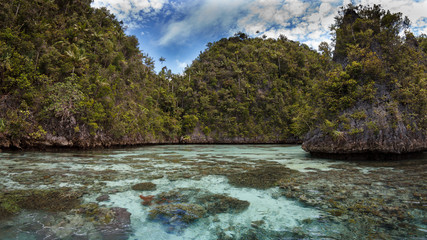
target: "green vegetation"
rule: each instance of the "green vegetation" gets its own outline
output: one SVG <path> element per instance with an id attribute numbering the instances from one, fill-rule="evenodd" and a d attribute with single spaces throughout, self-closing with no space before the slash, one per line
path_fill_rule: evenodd
<path id="1" fill-rule="evenodd" d="M 402 149 L 394 149 L 390 146 L 382 146 L 372 151 L 399 152 L 425 149 L 424 139 L 427 134 L 427 60 L 423 46 L 425 45 L 425 36 L 416 37 L 408 30 L 409 20 L 402 17 L 401 13 L 391 13 L 382 9 L 377 4 L 371 7 L 347 5 L 340 13 L 331 29 L 335 35 L 335 48 L 333 60 L 341 65 L 327 73 L 327 77 L 313 85 L 313 98 L 309 104 L 312 108 L 320 110 L 316 113 L 315 122 L 321 124 L 319 129 L 311 132 L 310 135 L 317 135 L 306 146 L 305 150 L 315 149 L 319 151 L 318 145 L 324 144 L 322 152 L 334 143 L 343 142 L 341 151 L 353 151 L 356 146 L 345 146 L 344 140 L 352 139 L 356 142 L 373 141 L 366 145 L 378 144 L 379 134 L 382 130 L 382 138 L 389 139 L 396 139 L 401 142 Z M 398 36 L 400 32 L 405 32 L 405 37 Z M 336 138 L 336 132 L 340 133 L 340 138 Z M 412 143 L 404 141 L 411 138 Z"/>
<path id="2" fill-rule="evenodd" d="M 96 9 L 90 7 L 90 0 L 22 0 L 0 3 L 0 122 L 0 147 L 25 147 L 51 145 L 84 147 L 171 142 L 299 142 L 305 136 L 320 133 L 339 142 L 350 136 L 373 133 L 377 135 L 389 126 L 425 135 L 427 127 L 427 86 L 426 67 L 427 37 L 423 35 L 416 37 L 408 30 L 409 20 L 398 13 L 390 13 L 376 5 L 369 7 L 348 5 L 342 9 L 331 29 L 334 35 L 334 51 L 325 43 L 320 43 L 318 53 L 305 45 L 289 40 L 282 36 L 277 39 L 250 38 L 243 32 L 207 45 L 207 49 L 180 75 L 174 75 L 165 66 L 159 74 L 154 73 L 154 60 L 139 50 L 136 36 L 125 36 L 122 24 L 104 8 Z M 406 37 L 398 36 L 403 31 Z"/>
<path id="3" fill-rule="evenodd" d="M 221 141 L 225 139 L 248 139 L 265 142 L 274 142 L 285 141 L 306 132 L 310 126 L 301 123 L 297 124 L 295 119 L 303 120 L 307 116 L 301 116 L 300 110 L 310 96 L 308 90 L 313 83 L 321 76 L 325 75 L 325 62 L 317 52 L 309 49 L 306 45 L 288 40 L 283 36 L 276 40 L 271 39 L 249 38 L 243 33 L 239 33 L 232 37 L 208 44 L 208 48 L 199 56 L 185 72 L 185 76 L 181 78 L 176 87 L 179 107 L 184 110 L 183 123 L 183 133 L 190 136 L 195 129 L 210 138 Z"/>
<path id="4" fill-rule="evenodd" d="M 174 110 L 160 104 L 165 99 L 175 101 L 172 93 L 167 90 L 168 81 L 154 73 L 153 60 L 138 49 L 138 40 L 133 36 L 125 36 L 122 25 L 105 8 L 95 9 L 90 7 L 90 0 L 39 0 L 35 1 L 4 1 L 0 3 L 0 22 L 2 22 L 0 34 L 0 122 L 0 138 L 9 139 L 15 147 L 24 146 L 32 140 L 41 140 L 45 138 L 64 137 L 79 146 L 92 146 L 96 140 L 102 138 L 103 144 L 119 143 L 124 139 L 128 140 L 124 143 L 164 141 L 178 136 L 180 125 L 173 114 Z"/>

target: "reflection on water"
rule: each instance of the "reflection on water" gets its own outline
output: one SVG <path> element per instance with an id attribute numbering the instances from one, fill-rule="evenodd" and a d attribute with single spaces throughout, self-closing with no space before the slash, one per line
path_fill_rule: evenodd
<path id="1" fill-rule="evenodd" d="M 312 158 L 298 146 L 276 145 L 165 145 L 134 148 L 89 151 L 43 152 L 0 152 L 0 187 L 2 191 L 0 213 L 0 239 L 257 239 L 299 239 L 303 238 L 326 239 L 389 239 L 393 238 L 424 239 L 427 235 L 426 203 L 427 195 L 427 156 L 412 160 L 377 162 L 350 162 Z M 24 203 L 22 193 L 18 196 L 14 190 L 27 190 L 31 196 L 34 189 L 59 189 L 66 187 L 83 193 L 81 205 L 62 212 L 41 211 Z M 148 183 L 149 189 L 132 190 L 132 186 L 138 183 Z M 5 212 L 16 206 L 22 209 L 19 214 L 10 216 Z M 126 213 L 130 213 L 130 224 L 126 218 Z M 101 202 L 98 197 L 103 195 L 106 200 Z"/>

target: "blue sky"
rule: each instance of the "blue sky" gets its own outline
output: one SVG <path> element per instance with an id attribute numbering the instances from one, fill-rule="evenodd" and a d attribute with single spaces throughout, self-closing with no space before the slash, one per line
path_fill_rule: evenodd
<path id="1" fill-rule="evenodd" d="M 105 7 L 127 26 L 126 34 L 135 35 L 139 40 L 141 50 L 153 58 L 156 63 L 156 72 L 165 65 L 175 73 L 181 73 L 206 47 L 206 43 L 217 41 L 222 38 L 231 36 L 240 31 L 247 33 L 252 37 L 265 35 L 271 38 L 277 38 L 281 33 L 289 39 L 304 43 L 316 50 L 321 41 L 331 42 L 329 27 L 334 21 L 340 6 L 346 5 L 351 2 L 366 5 L 381 4 L 384 9 L 388 9 L 392 12 L 401 12 L 412 21 L 412 30 L 417 35 L 422 33 L 427 34 L 427 0 L 379 0 L 375 1 L 367 0 L 317 0 L 313 1 L 305 0 L 166 0 L 94 0 L 92 6 L 97 7 Z M 163 56 L 166 60 L 162 65 L 158 59 Z"/>

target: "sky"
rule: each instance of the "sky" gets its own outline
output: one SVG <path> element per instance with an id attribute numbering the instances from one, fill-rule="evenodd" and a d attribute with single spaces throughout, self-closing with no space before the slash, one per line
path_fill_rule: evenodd
<path id="1" fill-rule="evenodd" d="M 340 7 L 350 3 L 367 5 L 380 4 L 383 8 L 392 12 L 401 12 L 411 20 L 411 29 L 416 35 L 427 34 L 427 0 L 312 0 L 219 0 L 93 0 L 92 7 L 106 7 L 111 13 L 115 14 L 118 20 L 123 21 L 127 34 L 136 36 L 140 42 L 139 48 L 154 59 L 157 73 L 164 65 L 174 73 L 179 74 L 206 48 L 207 43 L 217 41 L 225 37 L 229 37 L 240 31 L 245 33 L 252 37 L 259 37 L 265 35 L 269 38 L 276 38 L 281 34 L 292 40 L 304 43 L 316 50 L 321 41 L 332 42 L 329 28 L 334 22 L 334 18 L 338 13 Z M 160 56 L 167 60 L 163 63 L 159 61 Z"/>

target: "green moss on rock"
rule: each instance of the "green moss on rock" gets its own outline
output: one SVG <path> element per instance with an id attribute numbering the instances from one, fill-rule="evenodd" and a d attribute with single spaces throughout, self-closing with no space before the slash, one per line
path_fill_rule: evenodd
<path id="1" fill-rule="evenodd" d="M 51 211 L 64 211 L 69 210 L 75 208 L 79 204 L 82 193 L 76 191 L 72 191 L 68 188 L 64 188 L 62 189 L 34 190 L 22 190 L 4 191 L 0 193 L 0 218 L 1 218 L 18 213 L 22 209 L 42 210 Z"/>

